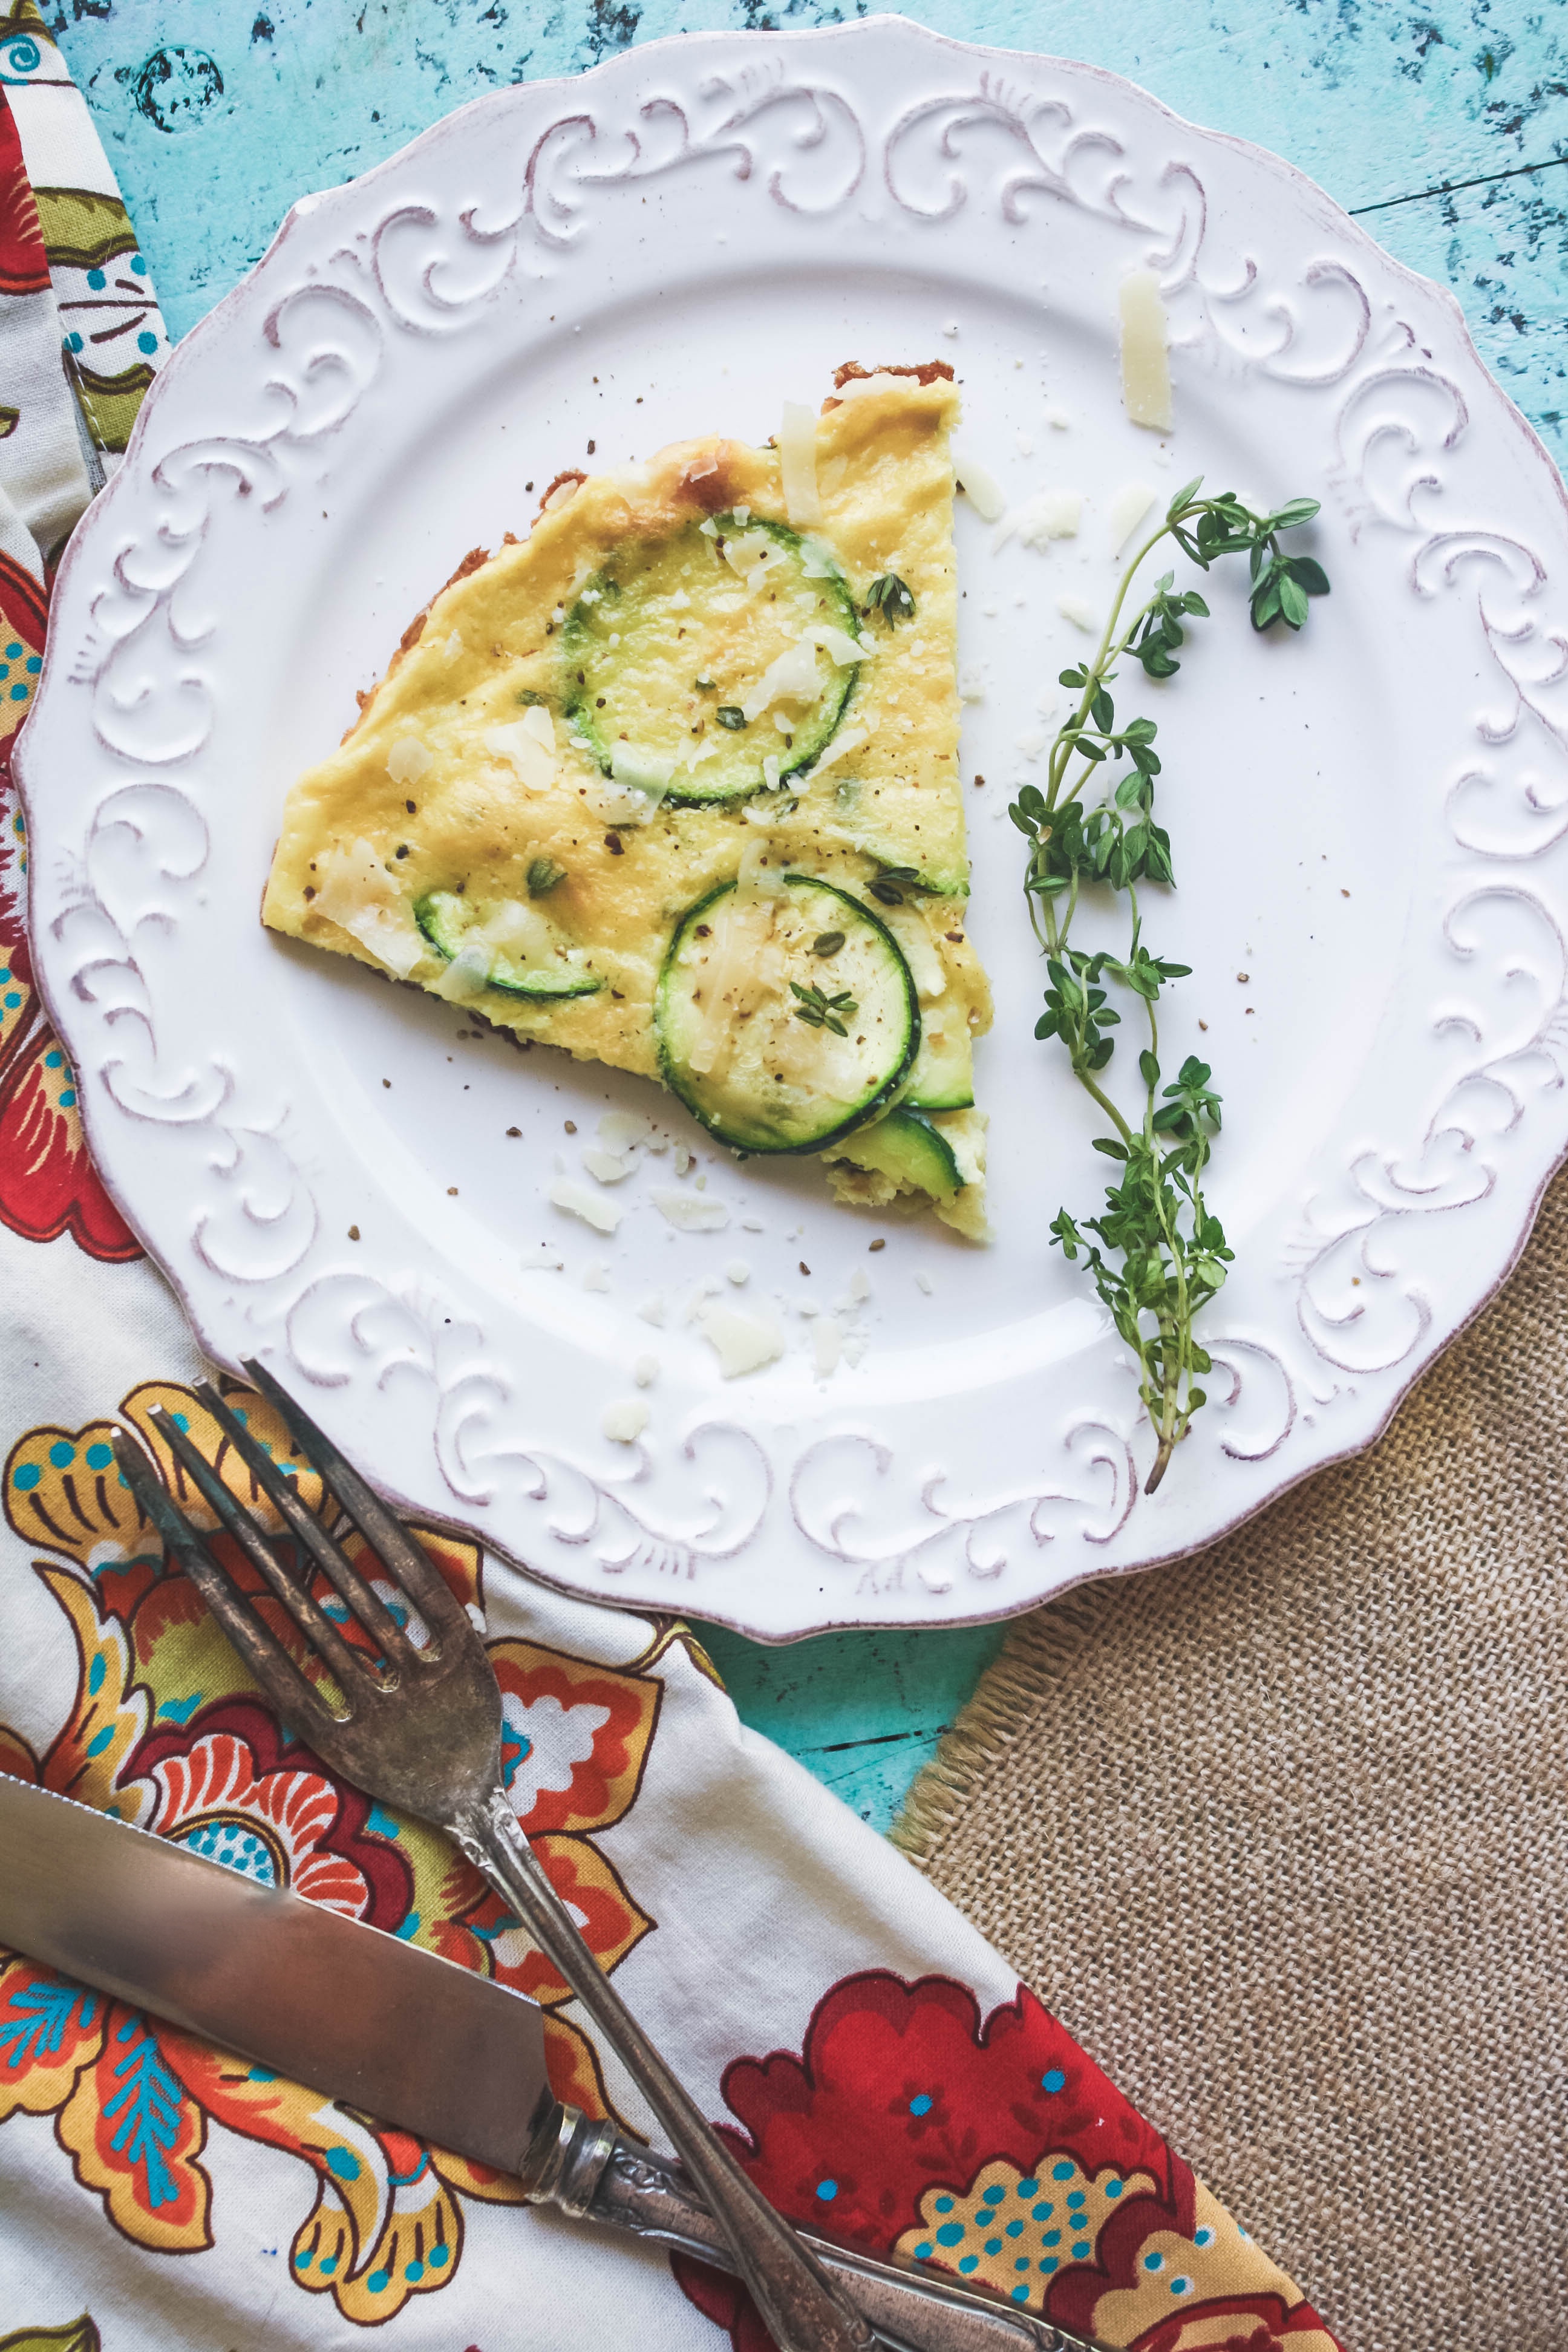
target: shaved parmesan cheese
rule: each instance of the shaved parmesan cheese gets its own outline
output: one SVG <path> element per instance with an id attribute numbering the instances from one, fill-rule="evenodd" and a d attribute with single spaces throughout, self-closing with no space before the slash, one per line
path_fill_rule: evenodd
<path id="1" fill-rule="evenodd" d="M 818 1377 L 829 1377 L 837 1370 L 840 1358 L 843 1335 L 837 1320 L 832 1315 L 823 1315 L 815 1323 L 812 1336 L 815 1368 Z"/>
<path id="2" fill-rule="evenodd" d="M 482 992 L 489 982 L 493 961 L 492 950 L 481 938 L 465 943 L 433 985 L 433 992 L 450 1002 L 463 1003 Z"/>
<path id="3" fill-rule="evenodd" d="M 583 1277 L 583 1287 L 589 1292 L 608 1293 L 611 1287 L 607 1265 L 602 1261 L 591 1261 L 584 1272 Z"/>
<path id="4" fill-rule="evenodd" d="M 409 909 L 371 845 L 363 837 L 326 854 L 316 861 L 317 885 L 312 908 L 351 934 L 398 978 L 405 978 L 428 950 Z"/>
<path id="5" fill-rule="evenodd" d="M 478 936 L 495 950 L 527 967 L 539 967 L 552 959 L 557 943 L 550 926 L 537 909 L 517 900 L 505 900 L 485 921 Z"/>
<path id="6" fill-rule="evenodd" d="M 524 1270 L 563 1270 L 564 1262 L 562 1253 L 541 1242 L 532 1255 L 525 1254 L 521 1261 Z"/>
<path id="7" fill-rule="evenodd" d="M 1018 507 L 1009 510 L 997 530 L 994 544 L 998 551 L 1016 536 L 1023 546 L 1041 551 L 1053 541 L 1077 536 L 1084 500 L 1081 492 L 1063 489 L 1043 488 Z"/>
<path id="8" fill-rule="evenodd" d="M 1092 633 L 1098 625 L 1098 617 L 1094 608 L 1086 598 L 1068 594 L 1057 599 L 1058 612 L 1075 625 L 1088 633 Z"/>
<path id="9" fill-rule="evenodd" d="M 549 710 L 538 706 L 530 708 L 518 720 L 486 730 L 483 738 L 485 748 L 497 757 L 508 760 L 525 789 L 535 792 L 547 790 L 555 781 L 558 772 L 553 727 Z"/>
<path id="10" fill-rule="evenodd" d="M 871 1296 L 871 1286 L 868 1278 L 863 1268 L 855 1268 L 850 1274 L 847 1287 L 850 1297 L 856 1304 L 864 1304 Z"/>
<path id="11" fill-rule="evenodd" d="M 782 479 L 787 520 L 796 530 L 821 523 L 822 516 L 816 474 L 816 420 L 810 407 L 787 400 L 784 404 L 779 443 Z"/>
<path id="12" fill-rule="evenodd" d="M 393 782 L 400 786 L 417 782 L 432 764 L 432 755 L 417 737 L 406 734 L 394 744 L 386 761 L 387 772 Z"/>
<path id="13" fill-rule="evenodd" d="M 622 1109 L 610 1109 L 600 1118 L 596 1130 L 599 1141 L 605 1150 L 618 1153 L 626 1153 L 637 1146 L 649 1142 L 655 1133 L 652 1122 L 641 1114 Z"/>
<path id="14" fill-rule="evenodd" d="M 666 1319 L 667 1303 L 664 1295 L 656 1293 L 644 1299 L 635 1310 L 640 1318 L 656 1327 L 662 1327 Z"/>
<path id="15" fill-rule="evenodd" d="M 649 1419 L 649 1407 L 640 1397 L 613 1402 L 605 1408 L 602 1424 L 605 1436 L 614 1443 L 634 1444 L 646 1428 Z"/>
<path id="16" fill-rule="evenodd" d="M 586 1188 L 566 1178 L 557 1178 L 551 1183 L 548 1197 L 553 1206 L 576 1217 L 603 1234 L 611 1234 L 616 1232 L 625 1213 L 621 1206 L 588 1192 Z"/>
<path id="17" fill-rule="evenodd" d="M 1121 282 L 1120 292 L 1121 373 L 1124 407 L 1131 423 L 1166 432 L 1173 422 L 1168 350 L 1168 323 L 1157 276 L 1151 268 L 1131 272 Z"/>
<path id="18" fill-rule="evenodd" d="M 752 1314 L 716 1301 L 706 1305 L 699 1318 L 699 1328 L 718 1355 L 721 1375 L 730 1380 L 759 1370 L 784 1355 L 784 1339 L 775 1318 L 768 1314 Z"/>
<path id="19" fill-rule="evenodd" d="M 730 1223 L 730 1210 L 723 1202 L 681 1192 L 663 1191 L 653 1193 L 654 1203 L 670 1225 L 680 1232 L 704 1232 L 722 1230 Z"/>
<path id="20" fill-rule="evenodd" d="M 984 681 L 984 666 L 976 661 L 969 661 L 960 667 L 958 677 L 958 690 L 961 700 L 967 703 L 977 703 L 984 700 L 986 690 Z"/>
<path id="21" fill-rule="evenodd" d="M 464 650 L 463 641 L 459 633 L 454 631 L 448 636 L 444 649 L 445 658 L 449 662 L 460 656 Z"/>
<path id="22" fill-rule="evenodd" d="M 722 550 L 724 559 L 742 578 L 749 590 L 755 590 L 763 577 L 784 562 L 784 551 L 777 541 L 763 530 L 754 530 L 731 535 L 724 540 Z"/>
<path id="23" fill-rule="evenodd" d="M 1005 499 L 996 479 L 973 453 L 954 441 L 952 447 L 952 457 L 957 483 L 984 520 L 994 522 L 999 520 L 1005 507 Z"/>
<path id="24" fill-rule="evenodd" d="M 544 501 L 543 511 L 548 512 L 557 512 L 571 501 L 580 485 L 576 478 L 569 478 L 555 488 Z"/>
<path id="25" fill-rule="evenodd" d="M 1110 507 L 1110 542 L 1113 554 L 1121 555 L 1133 532 L 1152 506 L 1158 494 L 1151 486 L 1137 480 L 1130 480 L 1122 485 L 1114 495 Z"/>
<path id="26" fill-rule="evenodd" d="M 778 898 L 784 896 L 787 889 L 783 863 L 772 863 L 769 842 L 763 838 L 749 839 L 742 852 L 737 878 L 737 900 L 746 897 Z M 717 1002 L 727 998 L 731 985 L 727 959 L 722 976 L 717 973 L 710 987 Z M 737 919 L 734 911 L 729 911 L 725 928 L 727 933 L 735 929 Z M 754 949 L 762 943 L 752 940 L 748 944 Z"/>
<path id="27" fill-rule="evenodd" d="M 1065 430 L 1070 428 L 1073 419 L 1070 412 L 1058 404 L 1048 404 L 1044 412 L 1047 423 L 1054 430 Z"/>
<path id="28" fill-rule="evenodd" d="M 747 723 L 754 721 L 776 700 L 815 701 L 820 688 L 815 644 L 808 635 L 776 656 L 740 706 Z"/>
<path id="29" fill-rule="evenodd" d="M 632 1172 L 635 1163 L 632 1159 L 590 1145 L 581 1154 L 584 1169 L 598 1182 L 605 1185 L 618 1183 Z"/>
<path id="30" fill-rule="evenodd" d="M 674 776 L 675 759 L 641 753 L 627 746 L 616 746 L 611 756 L 611 772 L 614 782 L 637 796 L 646 804 L 642 815 L 634 815 L 631 821 L 645 822 L 656 812 Z"/>
<path id="31" fill-rule="evenodd" d="M 779 759 L 775 754 L 764 755 L 762 764 L 764 788 L 770 791 L 778 791 L 781 782 Z"/>
<path id="32" fill-rule="evenodd" d="M 645 1353 L 636 1359 L 633 1367 L 633 1380 L 639 1388 L 649 1388 L 658 1378 L 660 1369 L 659 1360 L 652 1354 Z"/>
<path id="33" fill-rule="evenodd" d="M 815 762 L 810 772 L 814 777 L 860 749 L 869 738 L 866 729 L 848 729 L 838 731 L 831 740 L 827 749 Z"/>
<path id="34" fill-rule="evenodd" d="M 862 642 L 832 625 L 820 625 L 806 632 L 806 640 L 827 653 L 838 667 L 851 666 L 872 656 L 877 650 L 876 646 Z"/>
<path id="35" fill-rule="evenodd" d="M 728 1262 L 724 1270 L 727 1280 L 736 1287 L 743 1286 L 750 1280 L 751 1267 L 747 1261 L 737 1258 Z"/>

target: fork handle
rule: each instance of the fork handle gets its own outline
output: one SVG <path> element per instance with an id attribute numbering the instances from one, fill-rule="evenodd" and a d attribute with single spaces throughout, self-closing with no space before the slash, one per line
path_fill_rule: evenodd
<path id="1" fill-rule="evenodd" d="M 1097 2352 L 1086 2340 L 1062 2331 L 1040 2315 L 1006 2306 L 933 2271 L 922 2273 L 803 2231 L 799 2233 L 887 2341 L 912 2352 Z M 585 2204 L 545 2197 L 535 2201 L 564 2202 L 566 2210 L 691 2253 L 729 2271 L 734 2261 L 710 2213 L 699 2204 L 679 2169 L 652 2152 L 605 2135 L 608 2157 L 598 2156 L 602 2169 Z"/>
<path id="2" fill-rule="evenodd" d="M 615 2052 L 663 2127 L 705 2205 L 724 2233 L 739 2275 L 743 2279 L 781 2352 L 875 2352 L 877 2333 L 819 2260 L 752 2184 L 601 1970 L 540 1864 L 503 1791 L 497 1787 L 484 1804 L 466 1809 L 446 1825 L 457 1843 L 521 1920 L 531 1937 Z"/>

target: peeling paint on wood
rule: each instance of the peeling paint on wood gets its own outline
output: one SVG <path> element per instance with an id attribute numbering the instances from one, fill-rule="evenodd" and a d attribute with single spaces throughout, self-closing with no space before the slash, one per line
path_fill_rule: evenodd
<path id="1" fill-rule="evenodd" d="M 1023 0 L 903 0 L 905 13 L 950 36 L 1079 57 L 1132 78 L 1182 113 L 1275 149 L 1311 174 L 1399 258 L 1454 290 L 1487 362 L 1563 464 L 1568 442 L 1568 11 L 1548 0 L 1060 0 L 1047 12 Z M 258 257 L 294 197 L 368 169 L 445 112 L 491 87 L 589 68 L 630 44 L 684 30 L 816 26 L 869 12 L 848 0 L 46 0 L 46 11 L 91 105 L 153 269 L 172 333 L 185 331 Z M 879 1827 L 888 1827 L 910 1780 L 1001 1640 L 996 1631 L 845 1634 L 767 1652 L 718 1632 L 711 1644 L 744 1719 L 787 1748 Z"/>

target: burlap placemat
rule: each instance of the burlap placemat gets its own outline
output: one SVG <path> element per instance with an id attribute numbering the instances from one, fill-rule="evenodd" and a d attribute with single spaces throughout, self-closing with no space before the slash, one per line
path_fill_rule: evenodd
<path id="1" fill-rule="evenodd" d="M 1532 1242 L 1507 1289 L 1429 1373 L 1373 1454 L 1319 1475 L 1235 1536 L 1179 1566 L 1083 1590 L 1022 1619 L 910 1801 L 896 1835 L 1285 2265 L 1353 2352 L 1563 2352 L 1568 2326 L 1568 1174 L 1549 1190 Z"/>

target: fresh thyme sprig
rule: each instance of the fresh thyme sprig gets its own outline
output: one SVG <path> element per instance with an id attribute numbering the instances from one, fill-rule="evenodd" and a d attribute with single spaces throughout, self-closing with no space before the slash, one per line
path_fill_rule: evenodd
<path id="1" fill-rule="evenodd" d="M 1169 539 L 1205 573 L 1223 556 L 1248 556 L 1252 625 L 1260 632 L 1279 620 L 1296 632 L 1330 583 L 1314 559 L 1284 552 L 1279 534 L 1311 520 L 1319 504 L 1304 498 L 1261 515 L 1229 492 L 1205 499 L 1200 477 L 1175 494 L 1160 525 L 1129 561 L 1094 658 L 1059 674 L 1079 700 L 1052 743 L 1045 788 L 1026 784 L 1008 813 L 1029 844 L 1024 883 L 1032 925 L 1046 959 L 1047 984 L 1037 1037 L 1061 1039 L 1076 1076 L 1113 1128 L 1094 1147 L 1120 1165 L 1100 1215 L 1077 1223 L 1063 1208 L 1048 1229 L 1070 1262 L 1083 1255 L 1098 1293 L 1139 1365 L 1140 1395 L 1155 1431 L 1156 1454 L 1146 1489 L 1153 1492 L 1206 1395 L 1196 1382 L 1213 1365 L 1193 1333 L 1195 1316 L 1221 1288 L 1234 1255 L 1201 1187 L 1222 1109 L 1208 1065 L 1189 1055 L 1172 1083 L 1162 1084 L 1157 1008 L 1164 987 L 1192 968 L 1152 954 L 1143 943 L 1140 885 L 1173 883 L 1169 835 L 1153 821 L 1157 726 L 1142 715 L 1120 725 L 1111 691 L 1120 660 L 1131 655 L 1152 680 L 1173 677 L 1190 619 L 1210 617 L 1205 599 L 1165 572 L 1145 601 L 1127 618 L 1133 580 L 1154 550 Z M 1137 1056 L 1144 1101 L 1131 1121 L 1101 1085 L 1121 1020 L 1105 982 L 1127 991 L 1142 1008 L 1149 1039 Z M 1068 939 L 1083 888 L 1100 884 L 1125 896 L 1131 921 L 1127 955 L 1078 950 Z M 1090 805 L 1085 794 L 1125 762 L 1112 791 Z"/>

